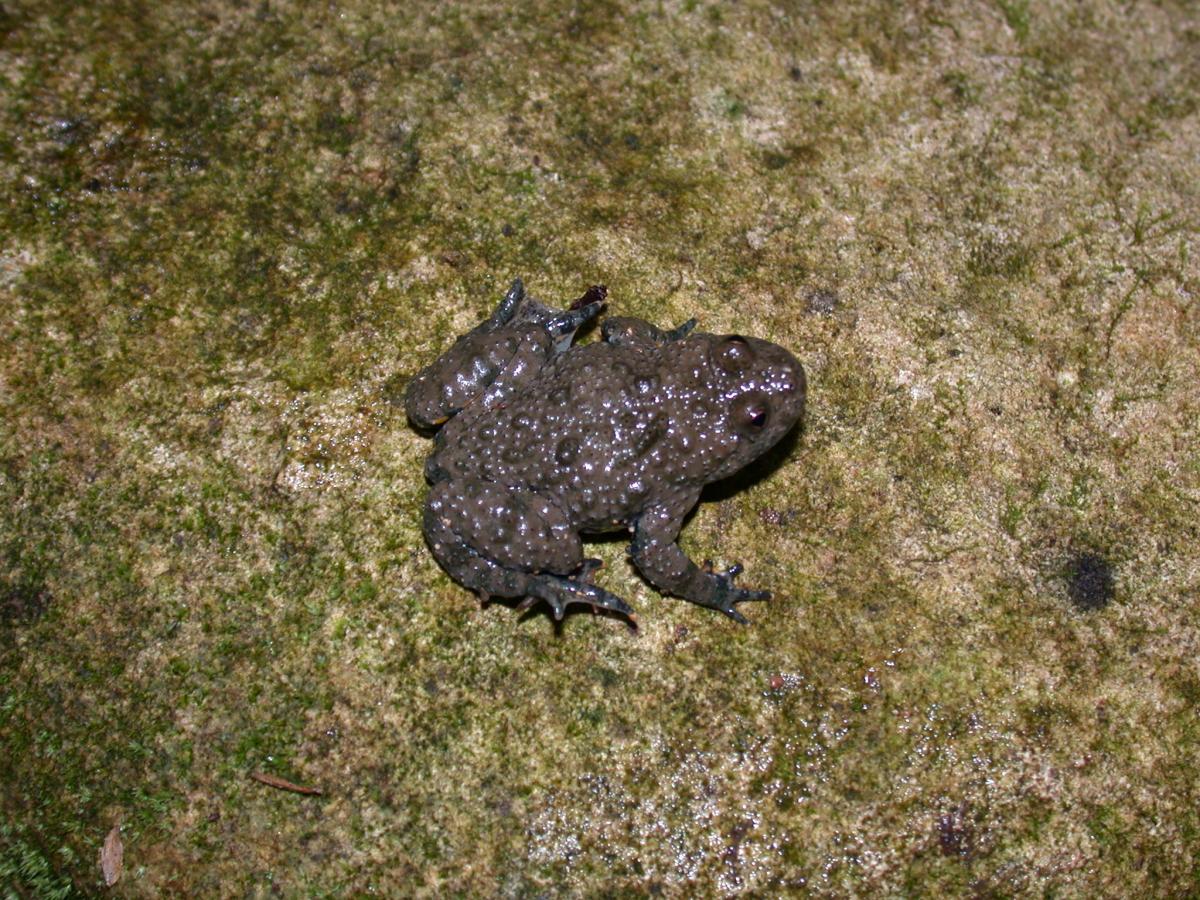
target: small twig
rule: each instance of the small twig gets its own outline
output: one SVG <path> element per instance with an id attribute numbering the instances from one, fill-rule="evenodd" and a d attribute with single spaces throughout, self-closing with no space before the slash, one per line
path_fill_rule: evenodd
<path id="1" fill-rule="evenodd" d="M 320 788 L 302 785 L 262 772 L 251 772 L 248 777 L 259 782 L 275 788 L 305 795 L 320 796 L 324 793 Z"/>
<path id="2" fill-rule="evenodd" d="M 1134 282 L 1118 303 L 1117 308 L 1110 320 L 1107 330 L 1105 342 L 1105 363 L 1110 359 L 1114 335 L 1122 319 L 1133 305 L 1134 294 L 1148 282 L 1144 273 L 1136 270 Z"/>
<path id="3" fill-rule="evenodd" d="M 288 442 L 290 435 L 290 426 L 284 424 L 282 431 L 281 447 L 278 463 L 272 475 L 268 488 L 269 491 L 275 494 L 282 494 L 279 484 L 279 480 L 288 462 Z"/>

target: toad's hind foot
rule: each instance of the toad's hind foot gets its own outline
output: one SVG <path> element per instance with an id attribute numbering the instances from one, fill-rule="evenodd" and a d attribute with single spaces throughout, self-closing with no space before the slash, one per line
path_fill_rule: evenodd
<path id="1" fill-rule="evenodd" d="M 734 604 L 749 601 L 766 601 L 772 598 L 770 591 L 740 588 L 734 585 L 734 578 L 745 570 L 740 563 L 736 563 L 721 572 L 714 571 L 712 560 L 705 560 L 702 569 L 715 583 L 716 590 L 711 598 L 704 600 L 692 600 L 700 605 L 718 610 L 740 624 L 748 625 L 750 621 L 735 608 Z"/>
<path id="2" fill-rule="evenodd" d="M 517 606 L 518 610 L 529 609 L 538 599 L 543 600 L 551 606 L 556 620 L 562 620 L 567 606 L 571 604 L 585 604 L 597 609 L 606 609 L 624 616 L 634 622 L 633 609 L 620 598 L 591 583 L 551 574 L 529 575 L 526 589 L 527 597 Z M 587 574 L 594 570 L 594 566 L 588 568 Z"/>

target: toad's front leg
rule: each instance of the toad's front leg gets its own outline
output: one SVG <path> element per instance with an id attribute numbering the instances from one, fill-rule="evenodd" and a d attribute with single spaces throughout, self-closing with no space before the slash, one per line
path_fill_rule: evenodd
<path id="1" fill-rule="evenodd" d="M 406 389 L 405 405 L 408 418 L 419 429 L 431 432 L 469 406 L 486 411 L 504 402 L 536 376 L 547 361 L 568 348 L 577 329 L 598 316 L 603 306 L 603 291 L 577 308 L 560 310 L 545 306 L 527 295 L 520 279 L 516 279 L 492 315 L 465 335 L 413 378 Z"/>
<path id="2" fill-rule="evenodd" d="M 560 621 L 568 604 L 584 604 L 632 617 L 633 610 L 621 599 L 590 582 L 597 561 L 583 559 L 581 541 L 566 515 L 548 498 L 534 492 L 469 478 L 454 478 L 433 485 L 424 512 L 424 533 L 434 556 L 453 579 L 483 597 L 531 597 L 546 601 Z"/>
<path id="3" fill-rule="evenodd" d="M 708 562 L 703 568 L 692 562 L 676 543 L 684 518 L 700 497 L 698 491 L 679 498 L 676 502 L 650 508 L 637 518 L 630 554 L 639 571 L 658 588 L 702 606 L 718 610 L 741 624 L 748 624 L 748 620 L 734 607 L 736 603 L 770 599 L 770 592 L 736 587 L 732 581 L 742 570 L 741 564 L 736 564 L 721 572 L 714 572 Z"/>

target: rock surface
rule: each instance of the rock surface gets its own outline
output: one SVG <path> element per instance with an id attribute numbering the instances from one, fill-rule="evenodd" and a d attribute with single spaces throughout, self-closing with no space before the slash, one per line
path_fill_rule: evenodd
<path id="1" fill-rule="evenodd" d="M 408 4 L 241 2 L 79 5 L 30 0 L 0 6 L 0 882 L 30 896 L 101 888 L 100 849 L 114 821 L 121 821 L 124 896 L 247 894 L 595 895 L 607 891 L 765 895 L 803 887 L 818 894 L 1138 895 L 1195 884 L 1200 872 L 1196 706 L 1200 698 L 1200 319 L 1196 232 L 1200 197 L 1200 20 L 1192 3 L 741 4 L 674 2 Z M 684 548 L 742 562 L 777 594 L 748 629 L 656 594 L 627 567 L 620 542 L 592 545 L 611 587 L 647 613 L 637 634 L 599 617 L 478 609 L 424 551 L 420 530 L 424 442 L 404 425 L 403 386 L 424 360 L 480 319 L 516 273 L 557 297 L 603 282 L 625 315 L 758 335 L 795 350 L 811 378 L 806 428 L 783 459 L 711 491 L 684 533 Z M 321 794 L 274 789 L 251 771 Z"/>

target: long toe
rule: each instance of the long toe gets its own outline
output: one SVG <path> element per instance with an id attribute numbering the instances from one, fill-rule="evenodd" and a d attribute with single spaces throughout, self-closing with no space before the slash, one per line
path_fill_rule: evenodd
<path id="1" fill-rule="evenodd" d="M 620 598 L 591 583 L 555 575 L 543 574 L 531 580 L 530 584 L 531 592 L 551 603 L 555 608 L 557 618 L 559 609 L 573 603 L 581 603 L 597 608 L 603 608 L 629 617 L 633 612 L 632 608 Z"/>

